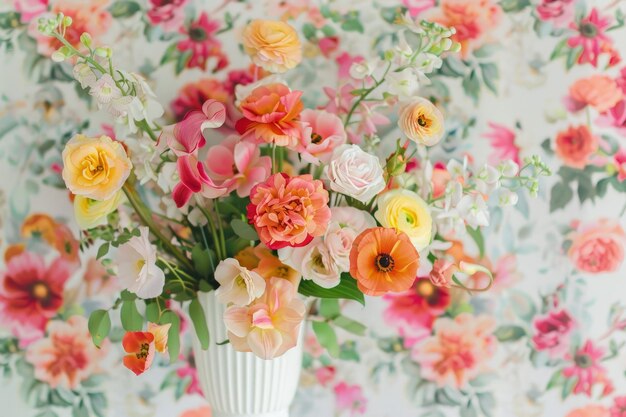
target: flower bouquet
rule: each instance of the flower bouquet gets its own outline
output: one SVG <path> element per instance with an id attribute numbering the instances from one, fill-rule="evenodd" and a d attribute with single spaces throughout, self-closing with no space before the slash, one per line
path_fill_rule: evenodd
<path id="1" fill-rule="evenodd" d="M 156 352 L 168 352 L 172 361 L 179 357 L 180 310 L 190 318 L 197 336 L 197 357 L 205 394 L 218 412 L 228 415 L 285 415 L 297 384 L 302 323 L 308 315 L 319 341 L 333 356 L 339 354 L 335 326 L 362 336 L 366 326 L 343 315 L 339 299 L 365 303 L 365 297 L 405 291 L 418 279 L 430 279 L 434 285 L 485 292 L 494 280 L 488 268 L 451 257 L 448 250 L 456 240 L 472 239 L 482 248 L 481 228 L 489 226 L 489 202 L 504 206 L 516 204 L 519 192 L 538 193 L 538 178 L 550 171 L 537 157 L 527 158 L 521 168 L 514 160 L 503 160 L 497 165 L 475 165 L 467 157 L 437 161 L 437 144 L 446 142 L 445 107 L 428 88 L 445 55 L 459 51 L 454 29 L 399 14 L 392 19 L 397 31 L 389 42 L 381 42 L 370 58 L 347 63 L 344 76 L 333 85 L 310 86 L 310 92 L 290 88 L 286 80 L 303 60 L 303 46 L 297 31 L 285 21 L 252 20 L 243 29 L 240 42 L 253 64 L 230 77 L 228 93 L 202 102 L 198 109 L 182 114 L 177 124 L 160 124 L 163 110 L 146 78 L 114 66 L 112 48 L 95 44 L 89 33 L 76 33 L 70 17 L 61 15 L 39 21 L 39 31 L 59 44 L 51 59 L 73 65 L 73 76 L 97 106 L 115 118 L 117 138 L 76 134 L 64 145 L 62 177 L 72 194 L 76 220 L 83 232 L 83 250 L 99 242 L 97 256 L 116 273 L 125 289 L 112 307 L 91 312 L 88 325 L 94 343 L 99 347 L 111 329 L 111 314 L 118 309 L 124 334 L 125 366 L 138 375 L 149 369 Z M 250 386 L 225 394 L 228 378 Z M 254 390 L 270 380 L 277 395 Z M 319 104 L 305 106 L 314 95 L 323 91 L 326 97 Z M 244 408 L 232 411 L 225 405 L 233 399 Z"/>

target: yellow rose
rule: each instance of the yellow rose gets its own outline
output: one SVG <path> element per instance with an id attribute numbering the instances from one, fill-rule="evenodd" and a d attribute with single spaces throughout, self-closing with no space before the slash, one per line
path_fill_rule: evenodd
<path id="1" fill-rule="evenodd" d="M 74 214 L 79 227 L 82 229 L 90 229 L 100 225 L 106 224 L 108 215 L 117 209 L 122 201 L 123 191 L 119 190 L 114 196 L 107 200 L 94 200 L 84 196 L 76 195 L 74 199 Z"/>
<path id="2" fill-rule="evenodd" d="M 432 220 L 427 203 L 417 194 L 409 190 L 396 189 L 387 192 L 381 195 L 378 200 L 378 209 L 374 216 L 383 227 L 394 228 L 398 231 L 406 233 L 417 250 L 421 250 L 428 246 L 431 240 L 432 228 Z"/>
<path id="3" fill-rule="evenodd" d="M 71 139 L 66 145 L 62 155 L 64 165 L 62 175 L 68 189 L 74 194 L 96 200 L 110 200 L 123 185 L 130 173 L 132 164 L 120 142 L 113 141 L 110 137 L 91 138 L 78 134 Z"/>
<path id="4" fill-rule="evenodd" d="M 281 21 L 261 20 L 252 20 L 243 31 L 243 45 L 246 52 L 251 58 L 254 63 L 268 71 L 275 73 L 283 73 L 299 64 L 302 58 L 302 47 L 297 33 L 293 27 L 286 23 Z"/>
<path id="5" fill-rule="evenodd" d="M 402 108 L 398 122 L 399 127 L 406 136 L 417 143 L 428 146 L 432 146 L 438 143 L 444 135 L 444 119 L 439 109 L 427 99 L 418 97 L 410 103 Z"/>

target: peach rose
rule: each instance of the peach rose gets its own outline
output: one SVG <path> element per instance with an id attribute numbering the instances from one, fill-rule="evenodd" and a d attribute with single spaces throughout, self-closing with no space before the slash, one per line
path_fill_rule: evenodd
<path id="1" fill-rule="evenodd" d="M 282 73 L 297 66 L 300 62 L 302 58 L 302 47 L 297 33 L 293 27 L 286 23 L 281 21 L 274 21 L 257 19 L 250 22 L 243 31 L 243 44 L 245 52 L 249 55 L 255 64 L 273 73 Z"/>
<path id="2" fill-rule="evenodd" d="M 74 194 L 101 201 L 111 199 L 123 185 L 130 174 L 132 164 L 121 143 L 113 140 L 106 135 L 99 138 L 91 138 L 78 134 L 67 143 L 62 154 L 64 164 L 62 176 L 68 189 Z"/>
<path id="3" fill-rule="evenodd" d="M 274 143 L 280 146 L 287 146 L 295 149 L 300 141 L 301 131 L 298 119 L 303 108 L 303 104 L 300 99 L 302 91 L 291 91 L 286 85 L 279 83 L 271 83 L 254 88 L 248 96 L 240 102 L 240 108 L 244 117 L 237 121 L 236 128 L 243 138 L 251 137 L 258 142 Z"/>
<path id="4" fill-rule="evenodd" d="M 602 406 L 598 405 L 589 405 L 584 407 L 575 409 L 568 413 L 565 417 L 611 417 L 608 409 Z"/>
<path id="5" fill-rule="evenodd" d="M 626 239 L 626 234 L 623 229 L 617 222 L 606 219 L 601 219 L 597 223 L 584 226 L 580 228 L 574 233 L 571 246 L 568 251 L 568 255 L 570 259 L 579 270 L 591 273 L 613 272 L 617 270 L 623 261 L 624 255 L 624 243 Z"/>
<path id="6" fill-rule="evenodd" d="M 575 109 L 580 109 L 586 106 L 590 106 L 594 108 L 599 112 L 604 112 L 615 106 L 623 97 L 622 91 L 614 80 L 608 76 L 604 75 L 596 75 L 578 80 L 569 88 L 569 94 L 568 107 Z"/>
<path id="7" fill-rule="evenodd" d="M 402 108 L 399 118 L 398 124 L 403 133 L 410 139 L 416 143 L 428 146 L 432 146 L 438 143 L 444 135 L 444 122 L 443 117 L 439 109 L 427 99 L 418 97 L 410 103 Z"/>
<path id="8" fill-rule="evenodd" d="M 578 126 L 571 126 L 564 131 L 558 133 L 556 139 L 556 153 L 563 161 L 567 165 L 576 168 L 583 169 L 589 162 L 590 157 L 598 148 L 599 141 L 591 132 L 585 124 Z"/>

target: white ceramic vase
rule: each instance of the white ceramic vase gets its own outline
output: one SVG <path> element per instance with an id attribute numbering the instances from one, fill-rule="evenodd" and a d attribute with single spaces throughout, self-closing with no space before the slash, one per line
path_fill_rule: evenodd
<path id="1" fill-rule="evenodd" d="M 216 301 L 215 292 L 198 293 L 199 301 L 204 309 L 211 340 L 208 350 L 202 350 L 196 337 L 194 337 L 194 346 L 195 360 L 201 387 L 212 410 L 212 417 L 289 417 L 289 407 L 295 395 L 298 386 L 302 362 L 302 337 L 299 337 L 298 345 L 276 359 L 264 360 L 251 353 L 236 352 L 230 344 L 220 345 L 215 344 L 227 340 L 227 333 L 223 320 L 224 305 Z"/>

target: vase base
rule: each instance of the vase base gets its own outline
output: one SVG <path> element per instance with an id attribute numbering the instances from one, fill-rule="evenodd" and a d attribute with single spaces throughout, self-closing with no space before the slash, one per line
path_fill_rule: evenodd
<path id="1" fill-rule="evenodd" d="M 220 412 L 214 410 L 211 417 L 289 417 L 289 412 L 286 410 L 271 412 L 255 414 L 244 414 L 236 413 Z"/>

